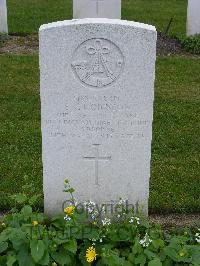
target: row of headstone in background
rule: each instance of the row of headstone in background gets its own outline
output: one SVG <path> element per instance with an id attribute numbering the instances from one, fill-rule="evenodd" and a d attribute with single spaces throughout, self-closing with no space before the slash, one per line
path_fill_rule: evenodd
<path id="1" fill-rule="evenodd" d="M 115 18 L 120 19 L 121 17 L 121 0 L 74 0 L 73 3 L 73 18 L 77 19 L 78 18 L 85 18 L 89 17 L 92 18 Z M 193 35 L 198 34 L 200 33 L 200 0 L 188 0 L 188 4 L 187 25 L 187 35 L 189 36 Z"/>
<path id="2" fill-rule="evenodd" d="M 8 33 L 7 17 L 7 9 L 6 0 L 0 0 L 0 33 Z"/>
<path id="3" fill-rule="evenodd" d="M 120 197 L 127 199 L 129 204 L 143 206 L 143 212 L 148 213 L 148 204 L 150 169 L 152 129 L 154 89 L 154 81 L 156 50 L 156 31 L 153 26 L 127 21 L 97 18 L 57 22 L 41 26 L 40 31 L 40 55 L 42 120 L 44 196 L 45 212 L 50 215 L 62 212 L 63 203 L 66 198 L 63 189 L 64 178 L 69 178 L 72 186 L 76 189 L 75 196 L 79 203 L 90 199 L 100 205 L 106 203 L 110 205 L 113 201 L 116 204 Z"/>
<path id="4" fill-rule="evenodd" d="M 187 35 L 190 36 L 197 34 L 200 34 L 200 0 L 188 0 L 188 6 L 187 23 Z"/>
<path id="5" fill-rule="evenodd" d="M 75 19 L 88 18 L 104 18 L 117 19 L 121 19 L 121 0 L 73 0 L 73 18 Z"/>
<path id="6" fill-rule="evenodd" d="M 76 18 L 85 18 L 90 17 L 99 18 L 103 17 L 108 18 L 114 18 L 121 19 L 121 0 L 73 0 L 73 16 L 76 20 Z M 188 0 L 187 29 L 187 35 L 189 36 L 197 34 L 200 34 L 200 0 Z M 0 33 L 8 33 L 7 16 L 7 9 L 6 0 L 0 0 Z"/>

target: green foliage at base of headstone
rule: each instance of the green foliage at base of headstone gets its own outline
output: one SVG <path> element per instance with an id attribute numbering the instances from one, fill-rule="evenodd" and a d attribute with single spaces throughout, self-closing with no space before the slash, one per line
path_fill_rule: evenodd
<path id="1" fill-rule="evenodd" d="M 115 214 L 111 217 L 106 217 L 105 213 L 100 216 L 94 203 L 90 201 L 84 203 L 85 209 L 81 213 L 80 206 L 75 201 L 73 195 L 74 190 L 70 187 L 68 179 L 65 182 L 65 192 L 71 196 L 71 202 L 63 211 L 63 215 L 57 216 L 50 219 L 46 217 L 43 213 L 33 212 L 37 197 L 31 201 L 25 193 L 22 198 L 19 194 L 12 197 L 19 204 L 25 204 L 20 210 L 14 209 L 4 217 L 0 224 L 0 265 L 10 266 L 19 265 L 50 265 L 54 266 L 59 265 L 74 266 L 82 265 L 111 266 L 129 266 L 133 265 L 154 266 L 187 265 L 196 266 L 200 265 L 200 229 L 196 228 L 190 229 L 181 229 L 177 231 L 164 231 L 157 225 L 151 224 L 142 216 L 134 214 L 132 211 L 126 212 L 121 207 L 122 212 Z M 123 206 L 123 201 L 121 198 L 118 206 Z M 28 200 L 31 205 L 26 205 Z"/>
<path id="2" fill-rule="evenodd" d="M 188 37 L 181 39 L 181 43 L 183 48 L 188 52 L 196 54 L 200 54 L 200 35 L 198 34 L 190 37 Z"/>

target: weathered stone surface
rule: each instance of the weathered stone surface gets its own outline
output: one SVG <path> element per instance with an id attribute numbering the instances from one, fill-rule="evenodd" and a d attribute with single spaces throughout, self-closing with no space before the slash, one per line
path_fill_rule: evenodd
<path id="1" fill-rule="evenodd" d="M 121 17 L 121 0 L 73 0 L 73 18 L 77 19 L 84 18 L 103 18 L 120 19 Z"/>
<path id="2" fill-rule="evenodd" d="M 40 31 L 40 60 L 41 82 L 42 126 L 43 154 L 44 184 L 45 208 L 46 213 L 50 215 L 61 212 L 64 199 L 63 184 L 65 178 L 70 178 L 72 186 L 76 189 L 75 197 L 81 202 L 87 200 L 92 200 L 99 204 L 117 200 L 121 197 L 129 200 L 130 205 L 138 203 L 144 206 L 144 211 L 147 212 L 148 203 L 152 130 L 154 87 L 154 78 L 156 51 L 156 29 L 152 26 L 126 21 L 103 19 L 85 19 L 53 23 L 41 26 Z"/>
<path id="3" fill-rule="evenodd" d="M 7 9 L 6 0 L 0 0 L 0 33 L 8 33 L 7 17 Z"/>
<path id="4" fill-rule="evenodd" d="M 190 36 L 197 34 L 200 34 L 200 0 L 188 0 L 188 4 L 187 25 L 187 35 Z"/>

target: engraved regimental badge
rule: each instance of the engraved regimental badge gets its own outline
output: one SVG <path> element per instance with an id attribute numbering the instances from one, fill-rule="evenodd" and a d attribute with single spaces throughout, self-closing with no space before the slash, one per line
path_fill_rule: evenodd
<path id="1" fill-rule="evenodd" d="M 72 67 L 74 71 L 76 76 L 78 77 L 80 81 L 86 85 L 93 86 L 91 87 L 101 88 L 110 84 L 114 82 L 119 76 L 122 71 L 124 63 L 124 59 L 122 53 L 118 47 L 112 42 L 108 40 L 104 39 L 98 39 L 94 38 L 96 39 L 91 39 L 84 42 L 78 46 L 74 53 L 73 58 Z"/>

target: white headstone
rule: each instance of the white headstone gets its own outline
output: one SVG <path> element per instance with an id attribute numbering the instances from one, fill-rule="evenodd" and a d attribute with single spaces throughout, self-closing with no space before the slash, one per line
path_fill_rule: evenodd
<path id="1" fill-rule="evenodd" d="M 7 9 L 6 0 L 0 0 L 0 33 L 8 33 L 7 18 Z"/>
<path id="2" fill-rule="evenodd" d="M 187 35 L 190 36 L 197 34 L 200 34 L 200 0 L 188 0 L 188 6 L 187 23 Z"/>
<path id="3" fill-rule="evenodd" d="M 45 210 L 47 214 L 51 215 L 62 211 L 62 204 L 65 198 L 63 191 L 64 178 L 69 178 L 72 186 L 76 189 L 75 197 L 81 202 L 88 200 L 92 200 L 99 204 L 117 200 L 121 197 L 127 199 L 133 205 L 137 203 L 144 206 L 144 211 L 147 212 L 148 203 L 152 130 L 154 87 L 154 77 L 156 53 L 156 31 L 153 26 L 126 21 L 103 19 L 84 19 L 51 23 L 40 27 L 40 59 L 41 85 L 43 157 Z"/>
<path id="4" fill-rule="evenodd" d="M 84 18 L 106 18 L 117 19 L 121 19 L 121 0 L 73 0 L 73 18 L 77 19 Z"/>

